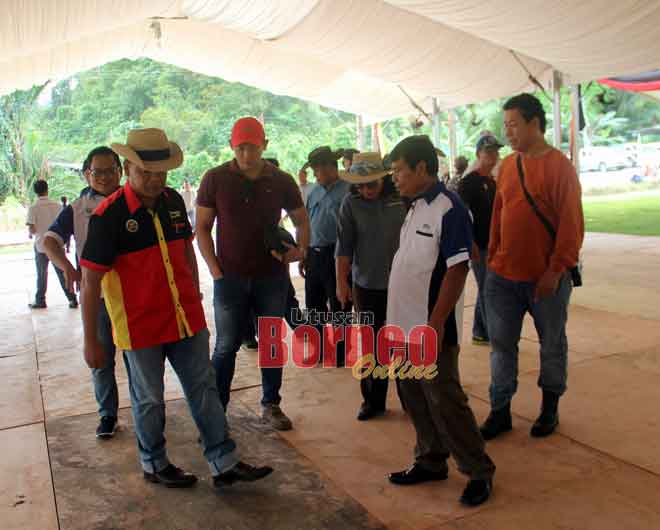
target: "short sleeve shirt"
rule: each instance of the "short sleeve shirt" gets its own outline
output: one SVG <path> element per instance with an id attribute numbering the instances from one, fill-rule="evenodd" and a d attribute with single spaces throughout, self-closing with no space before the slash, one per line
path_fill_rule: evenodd
<path id="1" fill-rule="evenodd" d="M 475 242 L 480 249 L 488 249 L 490 226 L 493 206 L 496 190 L 496 185 L 495 181 L 492 177 L 483 175 L 477 171 L 473 171 L 461 179 L 458 184 L 458 194 L 472 213 L 474 226 L 474 236 Z"/>
<path id="2" fill-rule="evenodd" d="M 278 225 L 282 210 L 289 212 L 303 207 L 300 190 L 292 176 L 266 162 L 260 176 L 256 180 L 248 179 L 240 170 L 235 160 L 210 170 L 204 175 L 197 196 L 197 204 L 202 207 L 215 209 L 217 217 L 216 238 L 216 250 L 224 274 L 232 274 L 250 278 L 284 273 L 287 267 L 271 255 L 264 242 L 264 234 L 267 226 Z"/>
<path id="3" fill-rule="evenodd" d="M 61 204 L 46 197 L 40 197 L 29 207 L 26 224 L 30 225 L 34 225 L 35 233 L 35 247 L 38 252 L 42 253 L 46 252 L 43 246 L 43 238 L 46 232 L 62 210 Z"/>
<path id="4" fill-rule="evenodd" d="M 338 180 L 328 187 L 317 185 L 311 191 L 307 200 L 307 209 L 309 214 L 311 235 L 310 242 L 310 247 L 323 247 L 335 245 L 337 237 L 337 226 L 340 206 L 343 200 L 350 192 L 350 184 L 342 180 Z"/>
<path id="5" fill-rule="evenodd" d="M 144 207 L 127 182 L 124 186 L 101 203 L 90 218 L 87 240 L 82 253 L 81 266 L 105 273 L 102 283 L 103 293 L 112 323 L 115 344 L 123 350 L 137 350 L 180 340 L 192 336 L 206 327 L 202 304 L 186 254 L 186 243 L 193 236 L 183 199 L 174 189 L 166 188 L 159 198 L 154 210 Z"/>
<path id="6" fill-rule="evenodd" d="M 439 182 L 414 200 L 401 229 L 399 248 L 393 261 L 388 290 L 387 324 L 401 327 L 406 335 L 416 326 L 427 324 L 438 297 L 441 285 L 447 270 L 453 266 L 468 260 L 472 241 L 472 226 L 468 210 L 456 194 L 448 190 L 443 183 Z M 459 339 L 455 309 L 446 320 L 444 346 L 457 346 Z"/>

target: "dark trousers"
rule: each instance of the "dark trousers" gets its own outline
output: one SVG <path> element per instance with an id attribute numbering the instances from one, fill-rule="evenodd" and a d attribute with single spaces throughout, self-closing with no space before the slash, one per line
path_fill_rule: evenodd
<path id="1" fill-rule="evenodd" d="M 294 311 L 299 309 L 299 302 L 296 297 L 296 292 L 289 275 L 288 282 L 288 288 L 286 306 L 284 317 L 287 323 L 293 331 L 297 324 L 293 323 L 292 315 Z M 247 319 L 246 324 L 246 330 L 244 336 L 244 341 L 254 339 L 257 334 L 257 325 L 256 317 L 253 310 L 251 313 L 251 318 Z"/>
<path id="2" fill-rule="evenodd" d="M 459 346 L 447 347 L 438 354 L 437 367 L 437 375 L 432 379 L 405 379 L 400 381 L 400 388 L 407 411 L 413 422 L 417 437 L 415 452 L 415 462 L 428 471 L 447 471 L 447 459 L 450 454 L 454 457 L 460 471 L 474 479 L 490 479 L 494 473 L 495 466 L 485 451 L 485 446 L 467 397 L 461 386 L 458 367 Z"/>
<path id="3" fill-rule="evenodd" d="M 352 304 L 348 303 L 346 307 L 342 308 L 336 296 L 336 276 L 334 252 L 335 247 L 333 246 L 310 248 L 307 255 L 305 285 L 305 298 L 307 310 L 322 313 L 330 312 L 334 313 L 342 311 L 349 313 L 352 309 Z M 345 342 L 341 341 L 337 346 L 337 361 L 339 366 L 343 366 L 345 361 Z M 323 325 L 317 325 L 318 332 L 323 336 Z M 321 360 L 323 357 L 323 352 L 321 352 Z"/>
<path id="4" fill-rule="evenodd" d="M 356 284 L 352 288 L 353 296 L 353 300 L 356 311 L 360 314 L 360 322 L 364 323 L 369 313 L 373 316 L 373 326 L 375 345 L 377 345 L 377 336 L 380 329 L 385 325 L 387 309 L 387 290 L 376 290 L 364 288 Z M 365 403 L 367 403 L 377 410 L 384 410 L 386 407 L 386 402 L 388 387 L 388 379 L 382 379 L 370 375 L 360 380 L 360 386 L 362 395 Z M 403 401 L 399 389 L 399 383 L 397 378 L 397 391 L 403 406 Z"/>
<path id="5" fill-rule="evenodd" d="M 47 254 L 38 251 L 35 246 L 35 261 L 37 276 L 37 288 L 35 296 L 35 302 L 39 304 L 45 303 L 46 299 L 48 272 L 48 266 L 50 261 Z M 67 290 L 63 271 L 53 265 L 63 291 L 68 299 L 71 301 L 76 300 L 76 294 Z"/>

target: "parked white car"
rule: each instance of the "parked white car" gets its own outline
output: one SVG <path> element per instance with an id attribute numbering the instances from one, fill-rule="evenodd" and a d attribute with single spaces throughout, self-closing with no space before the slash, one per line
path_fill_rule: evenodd
<path id="1" fill-rule="evenodd" d="M 603 172 L 611 170 L 636 167 L 636 156 L 634 150 L 625 148 L 628 146 L 593 146 L 580 149 L 580 166 L 583 171 L 599 171 Z"/>

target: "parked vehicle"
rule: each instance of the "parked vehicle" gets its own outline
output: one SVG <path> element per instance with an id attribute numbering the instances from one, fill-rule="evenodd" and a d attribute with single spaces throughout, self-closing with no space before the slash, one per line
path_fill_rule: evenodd
<path id="1" fill-rule="evenodd" d="M 637 163 L 637 157 L 635 149 L 630 146 L 625 146 L 596 146 L 586 147 L 580 150 L 580 166 L 583 171 L 598 171 L 603 172 L 611 170 L 636 167 Z"/>

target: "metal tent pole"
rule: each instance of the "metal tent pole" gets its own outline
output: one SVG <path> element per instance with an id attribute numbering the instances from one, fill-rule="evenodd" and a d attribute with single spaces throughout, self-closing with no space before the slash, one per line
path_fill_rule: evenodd
<path id="1" fill-rule="evenodd" d="M 560 91 L 562 82 L 561 73 L 555 70 L 553 73 L 552 81 L 553 101 L 553 141 L 554 145 L 557 149 L 561 149 L 561 95 Z"/>

